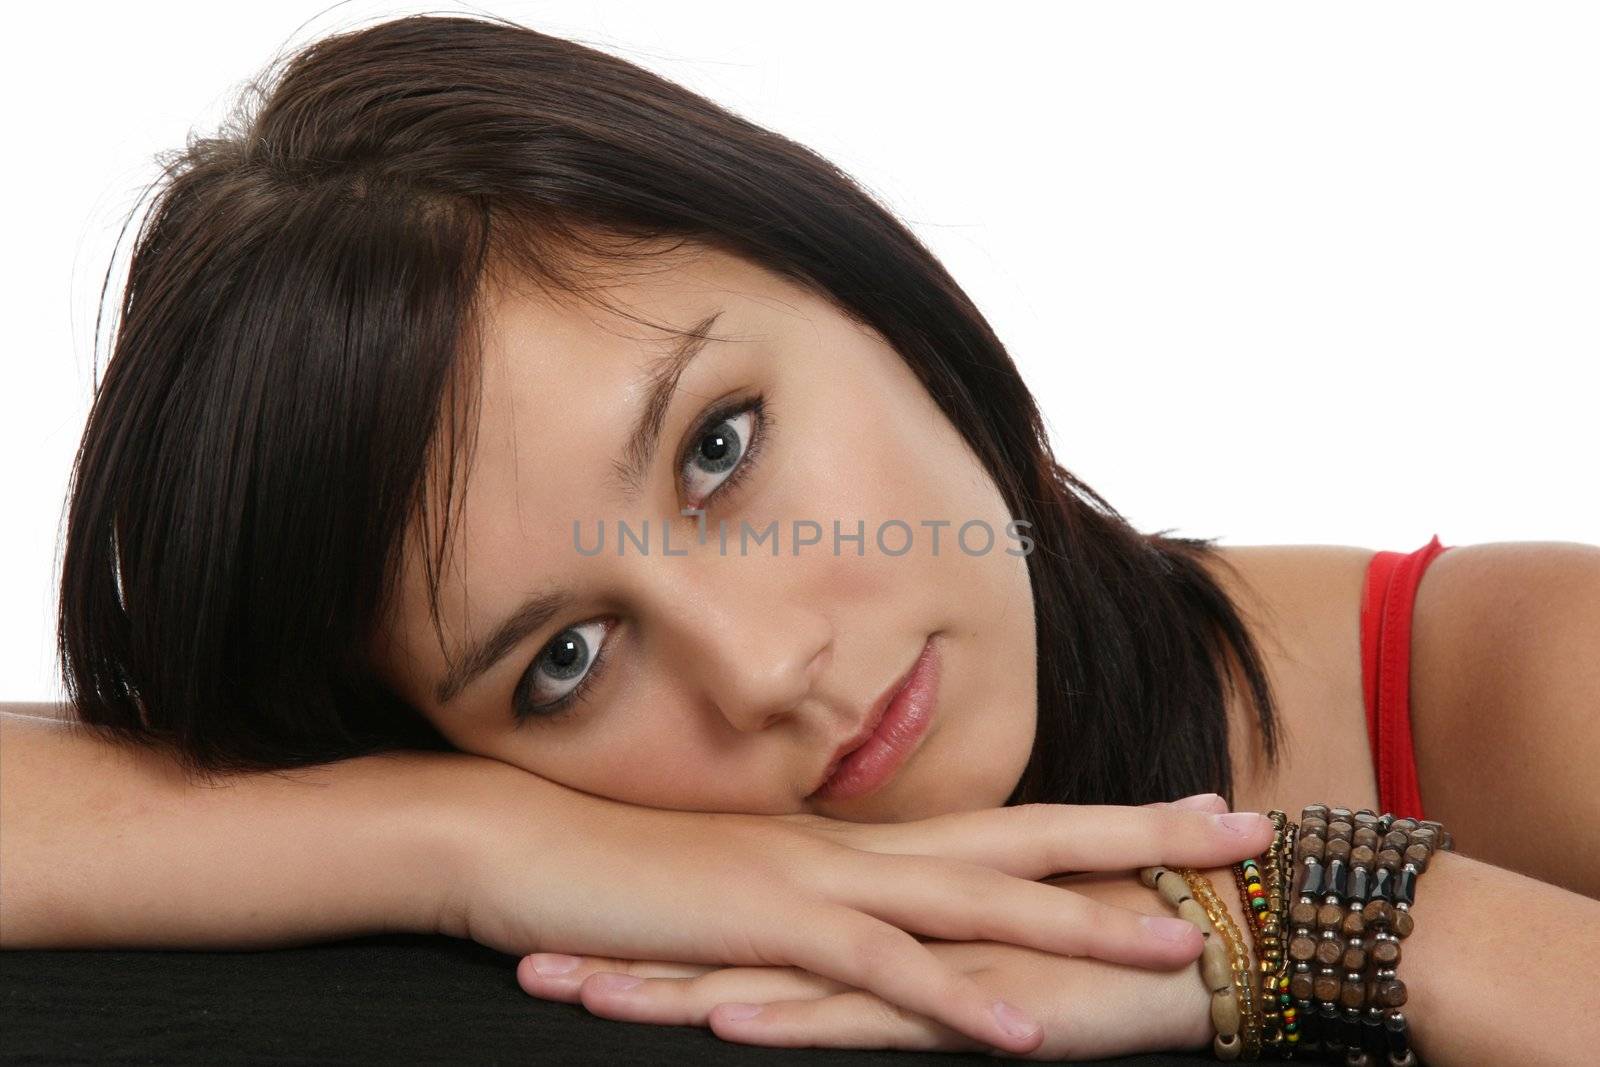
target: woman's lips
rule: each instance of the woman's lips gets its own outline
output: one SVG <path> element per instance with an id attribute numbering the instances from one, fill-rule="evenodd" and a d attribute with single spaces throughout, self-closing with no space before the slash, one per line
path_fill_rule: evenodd
<path id="1" fill-rule="evenodd" d="M 877 727 L 864 744 L 847 755 L 833 773 L 811 797 L 820 800 L 845 800 L 867 795 L 885 784 L 896 772 L 926 733 L 937 699 L 940 661 L 937 639 L 929 637 L 905 684 L 892 700 Z"/>

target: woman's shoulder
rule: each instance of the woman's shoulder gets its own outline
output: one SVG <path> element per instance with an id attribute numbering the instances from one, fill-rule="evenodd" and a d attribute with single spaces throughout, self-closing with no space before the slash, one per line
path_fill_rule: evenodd
<path id="1" fill-rule="evenodd" d="M 1235 803 L 1243 810 L 1262 810 L 1275 805 L 1291 811 L 1324 795 L 1350 796 L 1366 807 L 1376 803 L 1376 783 L 1368 742 L 1361 673 L 1360 610 L 1366 572 L 1376 549 L 1337 545 L 1250 545 L 1217 547 L 1220 564 L 1211 568 L 1249 629 L 1264 663 L 1278 712 L 1281 763 L 1273 770 L 1266 767 L 1252 713 L 1241 707 L 1230 708 L 1239 740 L 1230 743 L 1237 780 Z"/>
<path id="2" fill-rule="evenodd" d="M 1309 545 L 1257 545 L 1220 548 L 1223 558 L 1239 576 L 1226 588 L 1274 667 L 1273 684 L 1284 702 L 1340 718 L 1359 739 L 1365 739 L 1365 710 L 1361 670 L 1361 609 L 1368 569 L 1377 550 L 1358 546 L 1313 544 Z"/>
<path id="3" fill-rule="evenodd" d="M 1359 613 L 1366 572 L 1377 549 L 1343 545 L 1272 545 L 1217 546 L 1217 553 L 1227 565 L 1217 573 L 1240 610 L 1263 612 L 1276 618 L 1271 627 L 1286 631 L 1278 636 L 1328 641 L 1347 646 L 1346 650 L 1359 654 Z"/>
<path id="4" fill-rule="evenodd" d="M 55 721 L 76 721 L 75 709 L 71 704 L 63 702 L 49 703 L 27 702 L 2 702 L 0 706 L 0 714 L 14 715 L 29 718 L 37 718 Z"/>

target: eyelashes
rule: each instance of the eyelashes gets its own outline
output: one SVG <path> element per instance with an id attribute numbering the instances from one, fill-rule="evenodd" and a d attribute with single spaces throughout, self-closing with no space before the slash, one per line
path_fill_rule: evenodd
<path id="1" fill-rule="evenodd" d="M 586 700 L 603 675 L 609 659 L 609 643 L 604 640 L 614 626 L 614 620 L 592 620 L 564 628 L 536 654 L 532 663 L 513 691 L 513 716 L 516 726 L 532 720 L 548 721 L 564 718 Z M 751 398 L 726 401 L 704 414 L 678 461 L 675 474 L 681 486 L 691 468 L 696 475 L 724 475 L 698 499 L 702 509 L 725 498 L 751 474 L 770 437 L 773 420 L 761 393 Z M 548 666 L 557 685 L 575 677 L 578 681 L 554 697 L 540 702 L 537 692 L 542 671 Z"/>
<path id="2" fill-rule="evenodd" d="M 704 417 L 690 442 L 691 447 L 679 458 L 678 471 L 680 475 L 692 465 L 704 463 L 711 469 L 701 468 L 698 473 L 726 473 L 726 477 L 707 490 L 700 506 L 708 504 L 729 493 L 749 475 L 770 433 L 771 419 L 767 412 L 764 396 L 758 395 L 751 399 L 732 401 L 713 410 Z"/>
<path id="3" fill-rule="evenodd" d="M 612 627 L 611 623 L 596 621 L 568 627 L 540 650 L 517 689 L 513 707 L 515 719 L 519 724 L 533 718 L 554 719 L 587 699 L 588 692 L 603 674 L 608 657 L 603 639 Z M 559 680 L 577 676 L 577 683 L 553 700 L 537 704 L 529 693 L 539 672 L 547 664 L 554 668 Z"/>

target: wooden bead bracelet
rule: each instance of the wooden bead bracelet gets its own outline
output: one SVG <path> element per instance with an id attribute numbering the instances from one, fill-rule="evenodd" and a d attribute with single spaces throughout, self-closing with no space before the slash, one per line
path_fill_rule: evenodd
<path id="1" fill-rule="evenodd" d="M 1289 913 L 1294 935 L 1289 948 L 1294 970 L 1289 987 L 1302 1021 L 1302 1045 L 1335 1057 L 1342 1053 L 1347 1067 L 1373 1067 L 1386 1052 L 1390 1067 L 1414 1067 L 1416 1059 L 1409 1046 L 1409 1025 L 1400 1007 L 1406 1002 L 1406 986 L 1395 975 L 1401 957 L 1400 943 L 1415 926 L 1409 910 L 1414 899 L 1416 883 L 1434 849 L 1453 850 L 1452 838 L 1438 822 L 1395 818 L 1392 814 L 1311 804 L 1302 813 L 1296 850 L 1296 902 Z"/>
<path id="2" fill-rule="evenodd" d="M 1195 898 L 1202 906 L 1214 932 L 1220 935 L 1226 945 L 1235 992 L 1234 999 L 1240 1015 L 1240 1059 L 1258 1059 L 1260 1054 L 1261 1008 L 1255 995 L 1250 951 L 1232 918 L 1225 903 L 1220 899 L 1208 878 L 1191 868 L 1179 869 Z"/>
<path id="3" fill-rule="evenodd" d="M 1215 924 L 1208 908 L 1197 901 L 1191 888 L 1193 877 L 1210 888 L 1209 881 L 1188 867 L 1176 871 L 1159 865 L 1140 869 L 1141 883 L 1156 890 L 1180 916 L 1201 929 L 1204 941 L 1200 962 L 1202 980 L 1211 994 L 1211 1019 L 1217 1032 L 1213 1040 L 1213 1050 L 1219 1059 L 1229 1061 L 1240 1059 L 1245 1046 L 1240 1034 L 1249 1014 L 1249 957 L 1241 936 L 1224 906 L 1217 900 L 1218 918 Z"/>

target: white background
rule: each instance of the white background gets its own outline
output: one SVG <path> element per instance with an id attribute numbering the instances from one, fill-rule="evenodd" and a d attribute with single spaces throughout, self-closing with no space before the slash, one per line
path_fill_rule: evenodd
<path id="1" fill-rule="evenodd" d="M 482 10 L 613 52 L 674 79 L 827 154 L 910 223 L 989 316 L 1047 411 L 1059 457 L 1142 529 L 1221 537 L 1224 544 L 1325 543 L 1412 550 L 1437 532 L 1447 545 L 1503 540 L 1600 541 L 1596 365 L 1600 327 L 1600 10 L 1590 3 L 863 4 L 504 2 L 487 5 L 280 2 L 234 5 L 148 0 L 138 4 L 26 5 L 10 16 L 1 108 L 7 129 L 4 378 L 1 423 L 7 517 L 0 530 L 0 701 L 60 699 L 52 658 L 58 537 L 68 473 L 90 397 L 96 299 L 120 226 L 157 170 L 151 157 L 215 126 L 239 86 L 282 50 L 397 14 Z"/>

